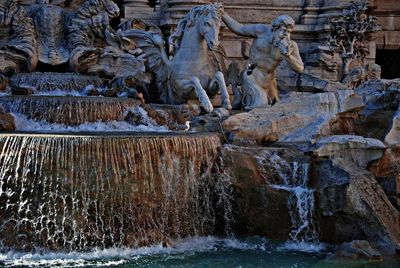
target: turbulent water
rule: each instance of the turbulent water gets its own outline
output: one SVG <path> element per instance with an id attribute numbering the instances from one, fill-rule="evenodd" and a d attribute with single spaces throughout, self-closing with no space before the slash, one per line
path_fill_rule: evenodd
<path id="1" fill-rule="evenodd" d="M 282 248 L 278 248 L 279 245 L 267 240 L 259 238 L 253 238 L 244 240 L 230 239 L 221 239 L 213 237 L 201 237 L 182 240 L 175 240 L 173 247 L 163 247 L 162 244 L 149 247 L 145 247 L 134 249 L 119 248 L 104 250 L 98 250 L 88 253 L 82 253 L 76 252 L 64 253 L 27 254 L 12 252 L 8 252 L 8 254 L 0 255 L 0 261 L 9 266 L 50 267 L 162 267 L 272 267 L 308 267 L 319 262 L 326 255 L 323 252 L 316 254 L 301 253 L 292 251 Z"/>
<path id="2" fill-rule="evenodd" d="M 16 129 L 19 131 L 33 132 L 52 133 L 68 133 L 91 132 L 169 132 L 170 130 L 164 126 L 160 126 L 148 117 L 146 113 L 141 109 L 140 111 L 138 108 L 137 112 L 143 115 L 141 123 L 137 124 L 132 124 L 126 121 L 119 121 L 115 120 L 104 122 L 99 121 L 97 122 L 88 122 L 79 124 L 74 126 L 69 125 L 53 123 L 49 123 L 46 121 L 38 121 L 28 118 L 24 115 L 20 114 L 13 114 L 15 121 Z"/>

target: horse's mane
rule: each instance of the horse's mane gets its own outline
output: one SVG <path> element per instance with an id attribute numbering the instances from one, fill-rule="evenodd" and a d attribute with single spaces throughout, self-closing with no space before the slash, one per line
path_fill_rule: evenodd
<path id="1" fill-rule="evenodd" d="M 214 18 L 218 20 L 221 20 L 223 9 L 223 5 L 220 3 L 215 3 L 213 4 L 204 5 L 193 7 L 189 12 L 189 13 L 178 22 L 177 29 L 170 37 L 170 42 L 173 46 L 173 55 L 179 49 L 184 33 L 186 29 L 195 25 L 195 20 L 200 16 L 207 15 L 211 13 Z"/>

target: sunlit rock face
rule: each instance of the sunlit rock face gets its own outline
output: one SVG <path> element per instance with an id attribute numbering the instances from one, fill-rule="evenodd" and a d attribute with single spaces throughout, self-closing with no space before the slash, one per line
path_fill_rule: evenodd
<path id="1" fill-rule="evenodd" d="M 69 136 L 23 135 L 0 135 L 1 164 L 0 177 L 0 239 L 4 249 L 14 249 L 31 250 L 35 248 L 42 248 L 54 250 L 89 250 L 95 247 L 135 247 L 163 242 L 168 243 L 168 239 L 199 235 L 206 235 L 211 232 L 214 222 L 214 215 L 211 202 L 213 181 L 210 175 L 220 142 L 219 135 L 165 136 L 136 137 L 132 136 Z"/>
<path id="2" fill-rule="evenodd" d="M 343 91 L 314 94 L 306 93 L 294 93 L 273 106 L 262 108 L 258 108 L 246 113 L 241 113 L 230 117 L 223 122 L 224 130 L 229 132 L 231 140 L 238 143 L 262 143 L 280 141 L 284 142 L 313 143 L 322 137 L 333 135 L 336 130 L 335 123 L 340 121 L 343 114 L 356 112 L 363 108 L 364 104 L 362 98 L 350 90 L 341 90 Z"/>

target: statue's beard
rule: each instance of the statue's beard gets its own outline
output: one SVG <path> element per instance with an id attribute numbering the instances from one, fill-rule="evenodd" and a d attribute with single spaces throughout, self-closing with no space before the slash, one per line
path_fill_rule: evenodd
<path id="1" fill-rule="evenodd" d="M 290 40 L 286 37 L 278 38 L 280 37 L 275 37 L 273 40 L 273 45 L 279 49 L 282 54 L 287 55 L 289 52 L 289 48 Z"/>

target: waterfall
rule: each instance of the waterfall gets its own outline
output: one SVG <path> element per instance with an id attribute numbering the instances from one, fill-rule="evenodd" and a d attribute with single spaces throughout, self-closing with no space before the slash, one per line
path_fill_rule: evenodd
<path id="1" fill-rule="evenodd" d="M 304 163 L 292 162 L 292 176 L 283 176 L 284 185 L 275 185 L 274 188 L 284 190 L 289 192 L 288 205 L 290 217 L 291 217 L 292 225 L 291 231 L 289 235 L 292 241 L 298 243 L 306 242 L 307 243 L 311 243 L 318 242 L 318 234 L 315 222 L 314 221 L 315 215 L 314 202 L 315 204 L 314 195 L 314 190 L 308 188 L 309 178 L 309 163 Z"/>
<path id="2" fill-rule="evenodd" d="M 127 111 L 139 106 L 140 102 L 134 99 L 94 97 L 66 97 L 24 96 L 9 96 L 0 98 L 0 106 L 7 112 L 20 114 L 36 121 L 45 121 L 49 123 L 62 124 L 72 126 L 89 122 L 123 121 L 126 116 Z"/>
<path id="3" fill-rule="evenodd" d="M 44 73 L 36 72 L 34 73 L 25 73 L 17 74 L 13 75 L 10 82 L 11 86 L 18 86 L 22 85 L 31 87 L 38 91 L 53 91 L 62 90 L 68 92 L 77 90 L 82 91 L 85 87 L 90 86 L 97 88 L 104 87 L 104 83 L 98 76 L 94 76 L 84 75 L 72 73 Z"/>
<path id="4" fill-rule="evenodd" d="M 213 134 L 204 134 L 177 136 L 104 136 L 32 135 L 2 134 L 0 138 L 0 245 L 2 250 L 17 249 L 29 251 L 42 248 L 53 250 L 89 250 L 93 248 L 122 247 L 135 247 L 163 242 L 168 243 L 171 239 L 210 234 L 215 220 L 212 204 L 213 181 L 211 173 L 213 164 L 217 156 L 217 149 L 221 144 L 219 135 Z"/>

